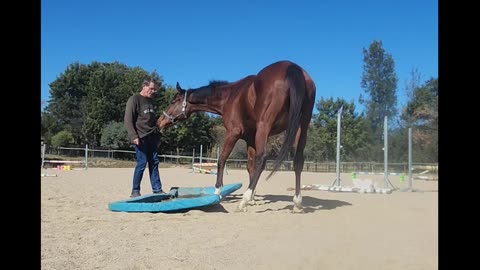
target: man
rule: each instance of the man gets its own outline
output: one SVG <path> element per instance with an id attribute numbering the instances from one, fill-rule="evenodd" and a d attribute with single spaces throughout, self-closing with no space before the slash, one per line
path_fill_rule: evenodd
<path id="1" fill-rule="evenodd" d="M 157 91 L 155 83 L 153 79 L 147 79 L 142 84 L 142 88 L 140 92 L 130 97 L 127 102 L 124 118 L 124 123 L 127 130 L 129 139 L 134 145 L 137 163 L 133 175 L 133 185 L 130 197 L 132 198 L 140 196 L 140 186 L 144 171 L 148 163 L 149 175 L 153 193 L 163 193 L 158 167 L 159 163 L 157 150 L 160 138 L 156 127 L 155 108 L 152 97 Z"/>

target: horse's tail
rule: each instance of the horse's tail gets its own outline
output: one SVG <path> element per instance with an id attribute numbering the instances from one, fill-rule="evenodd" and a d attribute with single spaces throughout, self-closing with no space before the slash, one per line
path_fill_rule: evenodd
<path id="1" fill-rule="evenodd" d="M 273 169 L 267 177 L 268 180 L 279 168 L 281 164 L 288 154 L 293 145 L 296 135 L 298 129 L 300 125 L 300 121 L 302 114 L 302 108 L 306 93 L 306 84 L 302 69 L 296 64 L 291 64 L 287 69 L 286 73 L 286 77 L 288 81 L 289 87 L 290 102 L 288 124 L 286 131 L 286 135 L 283 144 L 275 161 L 274 162 Z"/>

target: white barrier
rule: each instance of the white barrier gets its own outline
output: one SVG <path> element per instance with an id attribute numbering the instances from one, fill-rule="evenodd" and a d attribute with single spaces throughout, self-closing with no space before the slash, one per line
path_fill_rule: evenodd
<path id="1" fill-rule="evenodd" d="M 43 160 L 43 164 L 47 163 L 58 164 L 84 164 L 83 168 L 73 168 L 69 165 L 58 165 L 54 168 L 52 169 L 61 170 L 67 170 L 65 171 L 72 170 L 83 170 L 87 169 L 87 167 L 85 163 L 85 161 L 78 161 L 60 160 Z"/>
<path id="2" fill-rule="evenodd" d="M 379 171 L 379 173 L 369 172 L 352 172 L 352 174 L 370 175 L 382 175 L 386 174 L 384 172 L 380 173 Z M 386 175 L 403 175 L 403 173 L 389 173 Z"/>
<path id="3" fill-rule="evenodd" d="M 41 167 L 43 170 L 45 163 L 62 164 L 83 164 L 83 168 L 70 168 L 72 167 L 68 165 L 66 166 L 61 166 L 57 165 L 56 169 L 61 170 L 81 170 L 88 169 L 88 145 L 86 145 L 84 149 L 85 151 L 85 159 L 83 160 L 78 160 L 74 161 L 70 160 L 45 160 L 45 154 L 46 144 L 41 143 L 41 148 Z M 74 148 L 72 149 L 76 149 L 78 148 Z"/>
<path id="4" fill-rule="evenodd" d="M 194 163 L 192 168 L 194 173 L 195 172 L 210 174 L 217 174 L 217 172 L 212 169 L 216 168 L 215 169 L 217 168 L 217 163 Z"/>
<path id="5" fill-rule="evenodd" d="M 41 177 L 57 177 L 57 175 L 55 174 L 47 174 L 43 173 L 42 172 Z"/>
<path id="6" fill-rule="evenodd" d="M 335 192 L 344 192 L 367 193 L 389 194 L 394 190 L 387 188 L 381 188 L 377 187 L 370 183 L 365 182 L 365 183 L 361 182 L 360 183 L 358 179 L 353 183 L 356 184 L 352 187 L 341 186 L 321 185 L 315 185 L 317 184 L 309 185 L 304 185 L 300 188 L 303 190 L 317 190 Z"/>
<path id="7" fill-rule="evenodd" d="M 340 173 L 340 153 L 341 145 L 340 141 L 341 135 L 341 117 L 343 110 L 343 104 L 339 110 L 337 114 L 337 127 L 336 168 L 336 177 L 332 184 L 329 186 L 312 185 L 311 189 L 320 190 L 340 192 L 355 192 L 376 193 L 389 194 L 396 189 L 391 183 L 388 178 L 388 175 L 396 175 L 393 173 L 388 174 L 388 123 L 387 116 L 384 117 L 384 131 L 383 135 L 384 141 L 384 149 L 383 147 L 384 155 L 384 189 L 371 186 L 367 188 L 360 186 L 349 187 L 345 187 L 341 185 Z M 355 175 L 356 174 L 352 173 L 352 179 L 355 179 Z M 367 174 L 375 174 L 377 173 L 361 172 Z M 358 180 L 356 184 L 354 181 L 355 186 L 359 184 Z"/>
<path id="8" fill-rule="evenodd" d="M 192 173 L 201 173 L 217 175 L 217 171 L 216 170 L 218 166 L 219 148 L 217 148 L 217 159 L 209 158 L 203 158 L 205 159 L 214 160 L 218 162 L 202 162 L 203 149 L 203 145 L 200 145 L 200 150 L 199 163 L 194 163 L 195 157 L 195 151 L 193 152 L 192 161 Z M 228 174 L 226 166 L 225 166 L 224 171 L 227 175 Z"/>

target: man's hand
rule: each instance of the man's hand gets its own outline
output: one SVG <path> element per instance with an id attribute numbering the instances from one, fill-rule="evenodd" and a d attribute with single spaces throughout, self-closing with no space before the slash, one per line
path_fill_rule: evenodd
<path id="1" fill-rule="evenodd" d="M 137 138 L 133 140 L 133 144 L 134 144 L 138 146 L 140 145 L 140 141 L 139 138 Z"/>

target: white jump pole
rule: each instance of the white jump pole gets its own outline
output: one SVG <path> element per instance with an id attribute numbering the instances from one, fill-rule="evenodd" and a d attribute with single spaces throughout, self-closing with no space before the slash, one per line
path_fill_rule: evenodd
<path id="1" fill-rule="evenodd" d="M 342 105 L 339 110 L 337 114 L 337 135 L 336 154 L 336 177 L 332 185 L 333 186 L 340 187 L 341 185 L 340 172 L 340 147 L 341 127 L 341 117 L 343 110 L 343 105 Z"/>
<path id="2" fill-rule="evenodd" d="M 45 154 L 46 144 L 42 144 L 41 146 L 42 156 L 41 168 L 44 168 Z"/>
<path id="3" fill-rule="evenodd" d="M 192 163 L 192 172 L 194 169 L 194 165 L 195 161 L 194 163 L 195 155 L 195 148 L 193 148 Z"/>
<path id="4" fill-rule="evenodd" d="M 330 186 L 320 185 L 314 185 L 313 184 L 312 189 L 317 190 L 341 192 L 356 192 L 356 190 L 352 187 L 342 187 L 341 185 L 340 170 L 340 152 L 341 146 L 340 142 L 341 134 L 341 118 L 343 111 L 343 104 L 338 111 L 337 116 L 337 129 L 336 160 L 336 177 L 332 184 Z"/>
<path id="5" fill-rule="evenodd" d="M 201 144 L 200 147 L 200 157 L 199 162 L 200 160 L 200 166 L 199 164 L 201 170 L 202 168 L 202 162 L 203 148 L 203 144 Z"/>
<path id="6" fill-rule="evenodd" d="M 391 186 L 394 190 L 395 188 L 391 183 L 388 178 L 388 117 L 386 116 L 384 116 L 384 187 L 385 189 L 389 189 Z"/>
<path id="7" fill-rule="evenodd" d="M 384 123 L 384 152 L 385 172 L 384 170 L 385 188 L 383 189 L 370 189 L 370 191 L 357 187 L 342 187 L 340 177 L 340 151 L 341 147 L 340 143 L 341 129 L 341 115 L 343 111 L 343 105 L 339 110 L 337 116 L 337 144 L 336 167 L 336 177 L 334 181 L 330 186 L 320 185 L 314 185 L 306 186 L 304 187 L 313 190 L 318 190 L 339 192 L 360 192 L 377 193 L 390 194 L 392 190 L 387 187 L 387 181 L 393 188 L 393 185 L 389 182 L 388 177 L 388 146 L 387 135 L 388 137 L 387 128 L 387 119 L 385 116 Z"/>
<path id="8" fill-rule="evenodd" d="M 88 144 L 86 144 L 85 149 L 85 169 L 88 169 Z"/>
<path id="9" fill-rule="evenodd" d="M 420 191 L 418 190 L 413 188 L 413 182 L 412 169 L 413 171 L 412 164 L 412 130 L 410 127 L 408 130 L 408 175 L 409 183 L 408 188 L 403 189 L 402 191 L 412 191 L 410 192 Z"/>

